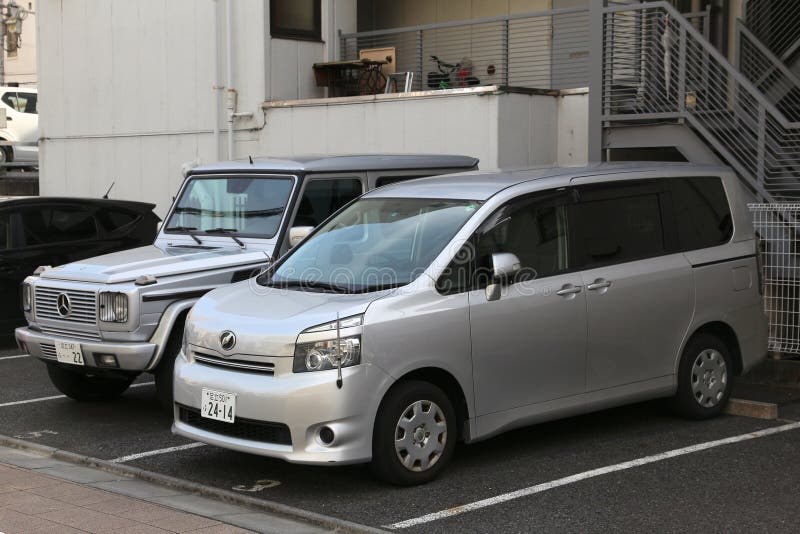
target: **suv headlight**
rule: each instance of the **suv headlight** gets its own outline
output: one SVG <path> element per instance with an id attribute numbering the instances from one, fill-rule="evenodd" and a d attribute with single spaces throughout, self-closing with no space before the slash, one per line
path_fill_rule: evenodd
<path id="1" fill-rule="evenodd" d="M 337 320 L 313 327 L 304 331 L 303 334 L 315 333 L 330 333 L 331 339 L 301 343 L 296 344 L 293 365 L 293 371 L 297 373 L 304 372 L 329 370 L 337 368 L 339 359 L 343 368 L 359 364 L 361 355 L 361 335 L 351 335 L 343 336 L 338 339 L 338 347 L 336 338 L 337 328 Z M 338 329 L 348 329 L 361 326 L 363 321 L 363 315 L 352 316 L 338 320 Z"/>
<path id="2" fill-rule="evenodd" d="M 112 322 L 123 323 L 128 321 L 128 298 L 127 294 L 119 292 L 101 292 L 99 295 L 99 313 L 100 321 L 107 322 Z"/>
<path id="3" fill-rule="evenodd" d="M 28 312 L 32 310 L 32 285 L 28 283 L 24 283 L 21 285 L 22 289 L 22 310 Z"/>

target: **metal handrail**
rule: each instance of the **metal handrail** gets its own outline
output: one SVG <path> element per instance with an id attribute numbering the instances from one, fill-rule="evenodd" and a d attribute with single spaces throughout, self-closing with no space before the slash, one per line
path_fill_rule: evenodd
<path id="1" fill-rule="evenodd" d="M 749 43 L 756 47 L 770 62 L 772 67 L 780 72 L 796 86 L 800 89 L 800 78 L 787 67 L 747 26 L 741 19 L 737 19 L 737 32 L 747 38 Z M 758 81 L 754 80 L 754 83 L 758 83 L 762 80 Z"/>
<path id="2" fill-rule="evenodd" d="M 603 59 L 601 73 L 603 126 L 610 128 L 623 123 L 670 119 L 682 121 L 692 127 L 742 178 L 762 198 L 800 194 L 800 122 L 790 120 L 745 76 L 734 67 L 670 4 L 661 1 L 603 8 Z"/>
<path id="3" fill-rule="evenodd" d="M 364 37 L 373 37 L 420 31 L 441 29 L 468 26 L 479 24 L 542 17 L 579 13 L 589 13 L 589 7 L 573 7 L 571 8 L 560 8 L 544 11 L 515 14 L 492 17 L 435 23 L 378 30 L 342 34 L 341 38 L 346 39 Z"/>
<path id="4" fill-rule="evenodd" d="M 603 11 L 607 13 L 661 8 L 668 12 L 682 27 L 685 31 L 697 39 L 706 53 L 724 67 L 732 77 L 744 87 L 750 94 L 770 111 L 784 128 L 800 128 L 800 121 L 791 121 L 779 110 L 740 72 L 710 43 L 690 24 L 686 22 L 681 13 L 670 4 L 662 0 L 640 4 L 631 4 L 622 6 L 606 7 Z"/>
<path id="5" fill-rule="evenodd" d="M 590 7 L 571 7 L 542 11 L 351 33 L 340 33 L 340 60 L 358 59 L 360 51 L 367 49 L 394 49 L 393 71 L 413 73 L 413 90 L 456 88 L 474 85 L 498 85 L 542 89 L 568 89 L 588 86 L 589 52 L 588 18 Z M 452 65 L 435 64 L 430 59 L 433 55 Z"/>

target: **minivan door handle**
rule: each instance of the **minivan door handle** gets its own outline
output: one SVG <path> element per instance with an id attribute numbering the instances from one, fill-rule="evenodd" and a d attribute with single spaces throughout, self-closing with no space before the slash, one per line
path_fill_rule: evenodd
<path id="1" fill-rule="evenodd" d="M 578 285 L 577 286 L 570 284 L 565 284 L 560 290 L 556 291 L 557 295 L 566 297 L 582 292 L 582 286 Z"/>
<path id="2" fill-rule="evenodd" d="M 609 288 L 612 282 L 606 280 L 602 278 L 597 278 L 594 282 L 589 284 L 586 286 L 588 290 L 599 290 Z"/>

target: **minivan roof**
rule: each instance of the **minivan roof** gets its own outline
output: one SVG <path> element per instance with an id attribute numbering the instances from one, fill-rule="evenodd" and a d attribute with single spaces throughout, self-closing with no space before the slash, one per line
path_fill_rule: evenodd
<path id="1" fill-rule="evenodd" d="M 534 180 L 549 179 L 549 186 L 556 187 L 568 186 L 573 179 L 615 173 L 661 172 L 702 173 L 717 173 L 729 171 L 728 167 L 685 163 L 624 162 L 626 163 L 600 163 L 581 166 L 550 166 L 513 170 L 467 172 L 422 178 L 397 183 L 378 188 L 367 193 L 363 197 L 374 198 L 409 197 L 459 199 L 468 200 L 485 200 L 506 188 Z"/>
<path id="2" fill-rule="evenodd" d="M 478 159 L 470 156 L 458 155 L 423 154 L 369 154 L 359 155 L 348 155 L 324 156 L 316 155 L 294 156 L 287 158 L 260 157 L 252 156 L 252 164 L 249 158 L 218 162 L 196 167 L 191 170 L 191 174 L 201 174 L 225 172 L 289 172 L 308 173 L 362 171 L 389 170 L 473 168 L 479 163 Z"/>

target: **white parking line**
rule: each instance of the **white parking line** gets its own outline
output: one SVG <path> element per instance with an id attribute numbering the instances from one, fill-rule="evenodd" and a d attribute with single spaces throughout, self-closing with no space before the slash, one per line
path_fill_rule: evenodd
<path id="1" fill-rule="evenodd" d="M 588 471 L 482 500 L 388 525 L 383 528 L 396 529 L 401 529 L 423 524 L 499 504 L 606 474 L 629 469 L 721 446 L 768 436 L 800 428 L 800 422 L 793 423 L 749 433 L 672 450 L 657 454 Z"/>
<path id="2" fill-rule="evenodd" d="M 9 402 L 0 404 L 0 408 L 5 407 L 25 404 L 34 403 L 57 399 L 66 398 L 66 395 L 54 395 L 56 396 L 51 396 L 32 399 L 17 401 Z M 155 384 L 155 382 L 148 382 L 144 383 L 140 383 L 134 384 L 130 386 L 130 388 L 147 386 Z"/>
<path id="3" fill-rule="evenodd" d="M 110 460 L 110 462 L 117 463 L 122 463 L 146 457 L 169 453 L 179 451 L 205 446 L 204 443 L 193 442 L 185 445 L 178 446 L 144 452 L 125 456 Z"/>
<path id="4" fill-rule="evenodd" d="M 27 354 L 21 354 L 19 355 L 0 356 L 0 360 L 9 360 L 13 359 L 26 358 L 31 356 Z"/>

